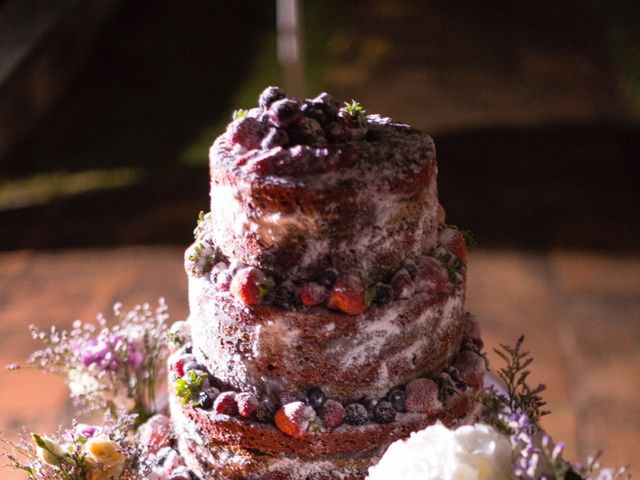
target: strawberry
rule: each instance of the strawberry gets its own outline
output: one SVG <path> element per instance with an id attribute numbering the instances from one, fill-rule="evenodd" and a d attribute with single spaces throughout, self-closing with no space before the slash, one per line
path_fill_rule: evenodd
<path id="1" fill-rule="evenodd" d="M 332 399 L 327 399 L 318 411 L 318 415 L 324 426 L 328 428 L 335 428 L 341 424 L 344 418 L 345 410 L 341 403 Z"/>
<path id="2" fill-rule="evenodd" d="M 318 305 L 322 303 L 327 299 L 328 293 L 327 289 L 321 285 L 314 282 L 308 282 L 302 286 L 300 292 L 300 296 L 302 303 L 306 306 L 313 306 Z"/>
<path id="3" fill-rule="evenodd" d="M 419 378 L 408 383 L 405 389 L 405 397 L 404 407 L 407 412 L 427 414 L 428 415 L 434 415 L 443 407 L 438 397 L 439 391 L 437 384 L 432 380 L 425 378 Z"/>
<path id="4" fill-rule="evenodd" d="M 294 401 L 283 406 L 276 412 L 274 419 L 276 426 L 285 434 L 298 438 L 305 436 L 317 428 L 316 412 L 313 408 L 300 401 Z"/>
<path id="5" fill-rule="evenodd" d="M 236 393 L 232 391 L 227 391 L 219 394 L 213 404 L 213 410 L 217 413 L 229 415 L 234 415 L 238 413 L 238 405 L 235 398 Z"/>
<path id="6" fill-rule="evenodd" d="M 234 297 L 246 305 L 254 305 L 260 303 L 266 294 L 272 282 L 266 277 L 262 271 L 254 267 L 247 267 L 241 269 L 236 272 L 231 282 L 230 290 Z"/>
<path id="7" fill-rule="evenodd" d="M 363 313 L 367 307 L 365 300 L 365 288 L 362 282 L 359 278 L 352 275 L 348 275 L 337 280 L 330 293 L 327 305 L 329 308 L 336 309 L 351 315 L 357 315 Z"/>
<path id="8" fill-rule="evenodd" d="M 448 288 L 449 282 L 449 275 L 447 270 L 441 262 L 434 258 L 424 256 L 417 259 L 417 272 L 415 282 L 416 291 L 422 292 L 426 292 L 433 295 L 443 292 Z"/>
<path id="9" fill-rule="evenodd" d="M 460 231 L 454 228 L 447 227 L 440 231 L 438 237 L 439 244 L 452 254 L 459 258 L 462 262 L 466 262 L 468 254 L 468 251 L 464 237 Z"/>
<path id="10" fill-rule="evenodd" d="M 257 410 L 259 404 L 258 400 L 254 394 L 243 392 L 235 394 L 235 399 L 240 416 L 248 418 Z"/>

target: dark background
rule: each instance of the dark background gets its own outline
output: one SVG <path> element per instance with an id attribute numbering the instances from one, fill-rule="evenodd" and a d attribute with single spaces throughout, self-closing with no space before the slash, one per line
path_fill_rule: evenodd
<path id="1" fill-rule="evenodd" d="M 409 122 L 434 135 L 438 149 L 440 195 L 450 221 L 472 231 L 480 245 L 487 248 L 636 250 L 640 245 L 639 195 L 640 166 L 640 18 L 631 2 L 562 1 L 558 2 L 462 1 L 309 1 L 304 2 L 304 50 L 308 97 L 322 90 L 334 91 L 342 100 L 359 99 L 370 112 L 379 112 Z M 276 58 L 275 3 L 262 1 L 221 2 L 156 0 L 151 2 L 122 2 L 96 34 L 86 55 L 48 110 L 0 159 L 0 249 L 53 248 L 99 245 L 166 243 L 187 245 L 199 210 L 208 210 L 207 148 L 237 108 L 252 106 L 263 86 L 282 82 Z"/>

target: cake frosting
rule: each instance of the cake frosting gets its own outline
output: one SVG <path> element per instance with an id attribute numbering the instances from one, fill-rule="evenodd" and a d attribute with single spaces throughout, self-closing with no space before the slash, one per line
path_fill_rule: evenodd
<path id="1" fill-rule="evenodd" d="M 473 394 L 481 385 L 484 368 L 477 322 L 464 310 L 467 250 L 460 230 L 444 224 L 444 213 L 437 196 L 435 147 L 431 138 L 409 126 L 378 115 L 367 115 L 356 101 L 341 107 L 328 93 L 309 100 L 293 100 L 277 87 L 268 87 L 259 98 L 259 107 L 240 113 L 210 148 L 211 212 L 200 217 L 194 243 L 185 254 L 185 266 L 189 278 L 190 340 L 170 358 L 171 381 L 181 385 L 171 394 L 170 405 L 180 451 L 192 471 L 203 479 L 362 479 L 387 445 L 439 420 L 452 427 L 470 421 L 476 413 Z"/>

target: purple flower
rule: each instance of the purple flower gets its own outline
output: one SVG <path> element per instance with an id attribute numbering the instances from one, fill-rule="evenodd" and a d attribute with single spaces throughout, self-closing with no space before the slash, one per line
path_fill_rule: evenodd
<path id="1" fill-rule="evenodd" d="M 75 434 L 83 436 L 87 438 L 91 438 L 101 433 L 102 429 L 99 427 L 81 423 L 76 426 L 75 430 Z"/>
<path id="2" fill-rule="evenodd" d="M 83 365 L 87 367 L 93 364 L 97 364 L 103 367 L 109 363 L 112 357 L 111 347 L 101 338 L 96 339 L 90 339 L 82 343 L 76 347 Z"/>
<path id="3" fill-rule="evenodd" d="M 143 356 L 141 352 L 137 343 L 131 343 L 129 346 L 128 357 L 128 361 L 129 367 L 133 370 L 137 370 L 141 365 L 143 360 Z"/>

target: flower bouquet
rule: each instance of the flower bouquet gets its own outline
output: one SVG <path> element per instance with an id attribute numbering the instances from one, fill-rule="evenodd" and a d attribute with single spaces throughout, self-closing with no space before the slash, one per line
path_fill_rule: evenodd
<path id="1" fill-rule="evenodd" d="M 147 303 L 125 312 L 119 303 L 114 306 L 114 321 L 110 322 L 100 314 L 95 323 L 74 322 L 70 331 L 52 328 L 46 332 L 30 326 L 32 337 L 45 346 L 32 354 L 27 366 L 9 365 L 9 369 L 35 368 L 65 376 L 71 399 L 80 415 L 101 412 L 104 419 L 99 426 L 73 421 L 70 427 L 53 434 L 26 433 L 16 442 L 1 436 L 7 448 L 3 455 L 14 470 L 23 472 L 28 480 L 127 480 L 131 479 L 188 480 L 195 478 L 187 468 L 175 447 L 170 419 L 157 400 L 159 379 L 163 378 L 168 355 L 190 342 L 187 322 L 179 321 L 170 326 L 166 305 L 162 299 L 154 310 Z M 611 480 L 631 477 L 625 468 L 612 469 L 599 467 L 596 456 L 582 465 L 570 463 L 563 458 L 563 444 L 554 442 L 538 426 L 540 418 L 548 413 L 541 395 L 545 385 L 531 387 L 527 381 L 532 358 L 524 349 L 522 336 L 513 347 L 502 345 L 496 352 L 505 364 L 489 377 L 496 379 L 473 397 L 480 413 L 477 424 L 450 429 L 438 423 L 392 444 L 377 464 L 369 469 L 368 480 L 431 480 L 486 479 Z M 189 370 L 171 386 L 184 401 L 200 401 L 198 395 L 205 379 Z"/>

